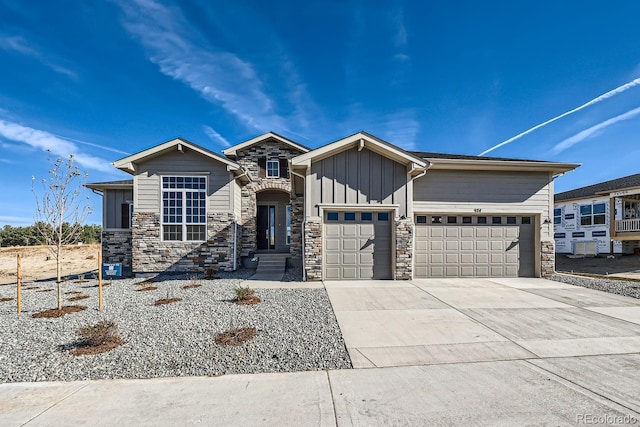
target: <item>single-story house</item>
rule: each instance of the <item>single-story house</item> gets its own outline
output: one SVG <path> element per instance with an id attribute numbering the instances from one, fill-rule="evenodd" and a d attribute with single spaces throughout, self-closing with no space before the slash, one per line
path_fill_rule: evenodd
<path id="1" fill-rule="evenodd" d="M 423 277 L 487 277 L 546 276 L 554 271 L 553 225 L 550 218 L 553 207 L 553 181 L 555 176 L 577 168 L 577 164 L 418 152 L 409 152 L 363 131 L 312 150 L 272 131 L 223 150 L 223 156 L 179 137 L 114 162 L 115 167 L 133 176 L 130 180 L 96 183 L 86 185 L 103 195 L 103 249 L 105 262 L 120 262 L 134 274 L 165 271 L 201 271 L 211 268 L 234 271 L 244 259 L 265 253 L 288 253 L 292 263 L 303 266 L 305 280 L 364 279 L 409 279 Z"/>
<path id="2" fill-rule="evenodd" d="M 638 251 L 640 247 L 640 174 L 634 174 L 556 194 L 554 206 L 554 237 L 556 245 L 556 252 L 580 255 L 615 254 L 630 254 Z"/>

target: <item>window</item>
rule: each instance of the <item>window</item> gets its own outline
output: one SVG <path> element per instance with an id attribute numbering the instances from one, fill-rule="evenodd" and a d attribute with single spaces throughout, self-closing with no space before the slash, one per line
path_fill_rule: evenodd
<path id="1" fill-rule="evenodd" d="M 521 224 L 531 224 L 531 217 L 522 217 L 521 220 Z"/>
<path id="2" fill-rule="evenodd" d="M 162 177 L 162 215 L 163 241 L 206 241 L 206 177 Z"/>
<path id="3" fill-rule="evenodd" d="M 344 220 L 347 221 L 355 221 L 356 217 L 356 216 L 355 212 L 345 212 L 344 215 Z"/>
<path id="4" fill-rule="evenodd" d="M 427 223 L 427 216 L 425 215 L 419 215 L 417 216 L 416 217 L 416 222 L 419 223 Z"/>
<path id="5" fill-rule="evenodd" d="M 492 224 L 502 224 L 502 217 L 498 217 L 494 216 L 493 218 L 492 216 Z"/>
<path id="6" fill-rule="evenodd" d="M 291 244 L 291 205 L 287 205 L 286 208 L 286 244 L 289 245 Z"/>
<path id="7" fill-rule="evenodd" d="M 463 224 L 471 224 L 472 222 L 472 217 L 468 216 L 463 216 L 462 220 Z"/>
<path id="8" fill-rule="evenodd" d="M 507 224 L 512 225 L 517 223 L 516 217 L 509 217 L 508 215 L 507 220 Z"/>
<path id="9" fill-rule="evenodd" d="M 269 177 L 276 178 L 280 176 L 279 171 L 279 160 L 268 160 L 266 164 L 266 169 L 267 177 Z"/>
<path id="10" fill-rule="evenodd" d="M 370 212 L 362 212 L 361 215 L 361 221 L 372 221 L 373 217 L 372 213 Z"/>
<path id="11" fill-rule="evenodd" d="M 477 217 L 477 224 L 487 224 L 487 217 L 482 216 L 478 216 L 480 217 Z"/>
<path id="12" fill-rule="evenodd" d="M 450 224 L 456 224 L 457 222 L 457 217 L 455 216 L 448 216 L 447 219 L 447 223 Z"/>
<path id="13" fill-rule="evenodd" d="M 327 221 L 338 221 L 339 217 L 338 212 L 327 212 Z"/>
<path id="14" fill-rule="evenodd" d="M 606 203 L 596 203 L 591 205 L 580 205 L 580 225 L 601 225 L 606 223 Z"/>
<path id="15" fill-rule="evenodd" d="M 378 215 L 378 221 L 388 221 L 389 219 L 389 213 L 387 212 L 379 212 Z"/>
<path id="16" fill-rule="evenodd" d="M 131 228 L 133 208 L 133 205 L 129 203 L 125 203 L 121 204 L 121 227 L 119 228 L 125 229 L 129 229 Z"/>
<path id="17" fill-rule="evenodd" d="M 431 219 L 431 223 L 434 224 L 442 224 L 442 216 L 432 216 Z"/>
<path id="18" fill-rule="evenodd" d="M 562 209 L 560 208 L 555 208 L 554 211 L 554 224 L 561 224 L 562 220 Z"/>

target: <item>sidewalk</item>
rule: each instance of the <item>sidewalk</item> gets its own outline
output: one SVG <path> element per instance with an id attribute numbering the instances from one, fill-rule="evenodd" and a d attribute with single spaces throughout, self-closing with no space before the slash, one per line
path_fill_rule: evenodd
<path id="1" fill-rule="evenodd" d="M 622 366 L 639 365 L 640 354 L 560 359 L 549 361 L 509 361 L 309 372 L 150 379 L 146 380 L 107 380 L 65 383 L 13 383 L 0 385 L 0 426 L 98 426 L 261 425 L 286 426 L 413 425 L 584 425 L 587 419 L 605 420 L 604 424 L 631 425 L 640 423 L 640 398 L 637 394 L 638 374 L 625 380 L 611 373 Z M 605 367 L 605 371 L 592 377 L 587 384 L 571 376 L 571 367 L 577 363 L 583 372 Z"/>

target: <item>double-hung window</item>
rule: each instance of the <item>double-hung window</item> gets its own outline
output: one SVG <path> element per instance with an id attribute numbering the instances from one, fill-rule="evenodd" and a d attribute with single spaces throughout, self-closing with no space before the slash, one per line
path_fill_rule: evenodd
<path id="1" fill-rule="evenodd" d="M 206 241 L 206 190 L 207 184 L 206 177 L 200 176 L 164 176 L 162 180 L 162 233 L 164 241 Z"/>
<path id="2" fill-rule="evenodd" d="M 267 177 L 274 178 L 278 178 L 280 175 L 279 167 L 280 165 L 279 160 L 268 160 L 266 164 L 266 173 Z"/>
<path id="3" fill-rule="evenodd" d="M 562 209 L 560 208 L 555 208 L 554 211 L 554 224 L 561 224 L 562 222 Z"/>
<path id="4" fill-rule="evenodd" d="M 584 226 L 585 225 L 602 225 L 606 223 L 606 203 L 593 203 L 595 204 L 583 205 L 580 206 L 580 224 Z"/>

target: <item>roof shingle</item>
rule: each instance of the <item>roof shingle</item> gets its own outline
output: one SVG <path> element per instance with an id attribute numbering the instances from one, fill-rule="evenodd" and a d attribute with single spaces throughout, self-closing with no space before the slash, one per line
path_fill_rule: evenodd
<path id="1" fill-rule="evenodd" d="M 558 201 L 583 198 L 593 196 L 599 193 L 606 192 L 613 192 L 617 190 L 634 187 L 640 187 L 640 174 L 635 174 L 587 186 L 559 193 L 555 195 L 555 200 Z"/>

